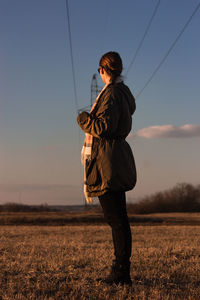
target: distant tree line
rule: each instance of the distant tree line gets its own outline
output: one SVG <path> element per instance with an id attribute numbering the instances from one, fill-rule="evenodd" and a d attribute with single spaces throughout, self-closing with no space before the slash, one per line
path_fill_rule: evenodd
<path id="1" fill-rule="evenodd" d="M 29 205 L 17 203 L 7 203 L 0 205 L 0 212 L 48 212 L 53 210 L 46 204 L 42 204 L 37 206 L 38 205 Z"/>
<path id="2" fill-rule="evenodd" d="M 194 186 L 190 184 L 184 183 L 180 183 L 171 189 L 161 192 L 156 193 L 152 195 L 144 197 L 137 203 L 127 205 L 127 209 L 129 213 L 140 214 L 160 213 L 177 212 L 200 212 L 200 185 Z"/>
<path id="3" fill-rule="evenodd" d="M 190 184 L 184 183 L 180 183 L 171 189 L 161 192 L 156 193 L 152 195 L 147 196 L 143 198 L 137 203 L 127 203 L 127 210 L 129 214 L 144 214 L 157 213 L 180 212 L 200 212 L 200 185 L 194 186 Z M 48 204 L 34 205 L 28 205 L 16 203 L 6 203 L 1 205 L 0 206 L 0 212 L 44 212 L 59 211 L 54 207 L 48 206 Z M 92 212 L 98 212 L 102 211 L 100 205 L 95 205 L 93 206 L 89 206 L 86 208 Z M 67 212 L 69 209 L 66 208 Z"/>

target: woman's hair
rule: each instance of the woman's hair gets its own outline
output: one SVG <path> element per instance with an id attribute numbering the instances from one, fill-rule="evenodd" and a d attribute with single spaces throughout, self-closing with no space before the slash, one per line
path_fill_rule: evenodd
<path id="1" fill-rule="evenodd" d="M 99 64 L 100 67 L 103 67 L 110 77 L 112 82 L 115 82 L 116 78 L 121 75 L 122 69 L 123 71 L 123 66 L 122 61 L 120 55 L 116 52 L 111 51 L 106 53 L 101 57 Z"/>

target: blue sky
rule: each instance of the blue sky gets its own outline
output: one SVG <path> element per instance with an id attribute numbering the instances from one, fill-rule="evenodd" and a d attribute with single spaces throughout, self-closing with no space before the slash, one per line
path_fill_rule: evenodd
<path id="1" fill-rule="evenodd" d="M 57 204 L 84 203 L 81 187 L 82 173 L 80 162 L 80 146 L 85 136 L 80 132 L 76 122 L 76 108 L 74 95 L 65 0 L 0 0 L 0 34 L 1 38 L 0 57 L 0 132 L 1 136 L 0 157 L 1 170 L 0 179 L 0 203 L 8 201 L 21 201 L 25 203 L 42 203 Z M 199 36 L 200 20 L 200 8 L 163 65 L 151 82 L 136 101 L 137 109 L 133 117 L 133 130 L 128 140 L 133 150 L 138 170 L 138 183 L 135 189 L 128 193 L 128 199 L 137 199 L 145 195 L 172 187 L 179 182 L 188 182 L 199 185 L 200 169 L 199 151 L 200 145 L 199 135 L 200 87 L 199 83 L 200 73 L 200 40 Z M 125 73 L 133 57 L 156 5 L 158 0 L 127 0 L 91 1 L 69 0 L 72 41 L 77 89 L 78 107 L 81 108 L 89 104 L 92 75 L 97 72 L 99 59 L 103 53 L 112 50 L 119 52 L 123 60 Z M 147 36 L 125 81 L 136 96 L 168 50 L 199 2 L 195 0 L 161 0 L 160 4 Z M 181 127 L 189 123 L 189 133 L 179 134 Z M 152 126 L 158 126 L 159 134 L 152 136 Z M 148 138 L 140 135 L 138 131 L 145 128 Z M 167 125 L 172 126 L 172 131 L 176 131 L 176 137 L 169 133 Z M 98 76 L 98 85 L 103 85 Z M 195 134 L 192 125 L 196 125 Z M 164 128 L 167 133 L 163 134 Z"/>

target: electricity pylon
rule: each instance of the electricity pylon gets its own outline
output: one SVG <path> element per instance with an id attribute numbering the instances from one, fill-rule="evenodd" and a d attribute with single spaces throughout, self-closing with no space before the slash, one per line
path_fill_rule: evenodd
<path id="1" fill-rule="evenodd" d="M 101 89 L 98 85 L 97 78 L 97 74 L 93 74 L 91 84 L 91 90 L 90 105 L 89 105 L 78 110 L 78 112 L 85 111 L 90 111 L 91 108 Z"/>
<path id="2" fill-rule="evenodd" d="M 91 108 L 93 104 L 98 95 L 99 89 L 98 90 L 97 76 L 95 73 L 92 78 L 91 85 Z"/>

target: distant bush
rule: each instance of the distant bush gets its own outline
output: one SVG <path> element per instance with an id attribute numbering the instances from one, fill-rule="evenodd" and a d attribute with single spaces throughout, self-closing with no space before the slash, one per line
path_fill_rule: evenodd
<path id="1" fill-rule="evenodd" d="M 185 183 L 179 183 L 174 188 L 145 197 L 137 203 L 133 204 L 128 204 L 127 207 L 129 213 L 142 214 L 156 213 L 179 212 L 200 212 L 200 185 L 195 187 L 193 185 Z"/>

